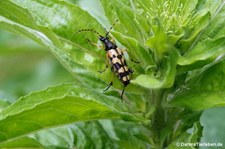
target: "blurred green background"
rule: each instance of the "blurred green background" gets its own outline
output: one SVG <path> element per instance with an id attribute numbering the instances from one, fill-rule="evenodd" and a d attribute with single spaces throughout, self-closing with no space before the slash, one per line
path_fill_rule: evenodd
<path id="1" fill-rule="evenodd" d="M 36 91 L 52 86 L 59 84 L 73 81 L 73 77 L 57 60 L 51 53 L 49 50 L 41 46 L 25 37 L 16 35 L 6 31 L 0 29 L 0 99 L 11 103 L 15 101 L 20 97 L 26 95 L 32 91 Z"/>

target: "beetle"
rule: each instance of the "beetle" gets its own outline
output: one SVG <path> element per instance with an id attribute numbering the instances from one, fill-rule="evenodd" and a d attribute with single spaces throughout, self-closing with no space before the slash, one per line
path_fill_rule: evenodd
<path id="1" fill-rule="evenodd" d="M 111 66 L 111 70 L 115 73 L 118 78 L 123 84 L 124 86 L 121 94 L 121 98 L 123 101 L 123 96 L 125 89 L 130 83 L 131 75 L 133 72 L 133 70 L 127 66 L 126 60 L 125 60 L 123 52 L 113 41 L 109 39 L 108 34 L 109 36 L 110 31 L 115 24 L 119 20 L 117 19 L 114 24 L 110 27 L 109 31 L 107 32 L 105 36 L 103 36 L 96 31 L 92 29 L 82 29 L 77 32 L 92 32 L 98 35 L 99 37 L 99 39 L 102 43 L 106 52 L 106 55 L 108 59 L 108 61 Z M 113 81 L 112 81 L 104 91 L 106 91 L 113 85 Z M 106 64 L 106 66 L 104 70 L 102 71 L 98 71 L 101 73 L 103 72 L 108 68 L 108 64 Z M 91 43 L 93 44 L 97 46 L 95 43 Z M 90 42 L 89 39 L 88 41 Z"/>

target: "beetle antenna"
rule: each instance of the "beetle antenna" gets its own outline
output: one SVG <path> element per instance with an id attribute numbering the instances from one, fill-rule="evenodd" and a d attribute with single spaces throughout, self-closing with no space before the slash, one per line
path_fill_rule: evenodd
<path id="1" fill-rule="evenodd" d="M 109 29 L 105 36 L 107 37 L 110 32 L 115 24 L 119 21 L 118 20 L 117 18 L 116 20 Z"/>
<path id="2" fill-rule="evenodd" d="M 77 30 L 76 34 L 82 32 L 92 32 L 96 34 L 101 37 L 104 37 L 101 35 L 96 31 L 92 29 L 82 29 L 78 31 Z"/>

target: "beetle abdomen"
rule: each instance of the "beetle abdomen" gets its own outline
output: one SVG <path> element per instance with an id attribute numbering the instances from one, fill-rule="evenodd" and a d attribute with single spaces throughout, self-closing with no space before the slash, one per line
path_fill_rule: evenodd
<path id="1" fill-rule="evenodd" d="M 123 54 L 121 50 L 117 48 L 118 49 L 111 49 L 107 51 L 108 58 L 110 59 L 110 63 L 113 69 L 113 70 L 117 75 L 117 76 L 122 83 L 126 86 L 130 83 L 130 74 L 131 72 L 127 66 L 126 62 L 123 56 Z"/>

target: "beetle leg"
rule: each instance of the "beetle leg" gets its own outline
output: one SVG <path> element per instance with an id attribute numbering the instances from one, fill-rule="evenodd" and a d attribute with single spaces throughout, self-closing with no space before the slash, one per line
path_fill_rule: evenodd
<path id="1" fill-rule="evenodd" d="M 128 51 L 126 50 L 128 49 L 121 49 L 121 50 L 123 53 Z"/>
<path id="2" fill-rule="evenodd" d="M 104 71 L 108 68 L 109 62 L 108 58 L 107 60 L 108 57 L 106 53 L 106 67 L 101 71 L 97 71 L 100 73 L 106 72 Z"/>
<path id="3" fill-rule="evenodd" d="M 121 51 L 122 53 L 127 52 L 127 49 L 122 49 Z M 141 63 L 138 61 L 136 61 L 132 59 L 130 60 L 135 63 Z"/>
<path id="4" fill-rule="evenodd" d="M 124 85 L 121 95 L 121 99 L 123 103 L 123 96 L 126 86 Z"/>
<path id="5" fill-rule="evenodd" d="M 132 59 L 130 60 L 135 63 L 141 63 L 139 61 L 135 61 Z"/>
<path id="6" fill-rule="evenodd" d="M 106 89 L 103 90 L 104 92 L 108 90 L 113 84 L 113 81 L 115 76 L 114 75 L 110 76 L 112 77 L 111 80 L 112 80 L 109 85 L 108 85 Z"/>
<path id="7" fill-rule="evenodd" d="M 106 64 L 106 67 L 101 71 L 97 71 L 100 73 L 106 72 L 104 71 L 108 68 L 108 64 Z"/>
<path id="8" fill-rule="evenodd" d="M 113 38 L 111 38 L 111 40 L 114 44 L 115 43 L 115 39 Z"/>
<path id="9" fill-rule="evenodd" d="M 106 92 L 104 91 L 106 91 L 112 86 L 113 82 L 110 82 L 110 83 L 106 89 L 102 91 Z"/>
<path id="10" fill-rule="evenodd" d="M 134 72 L 130 67 L 128 71 L 129 71 L 129 73 L 133 74 Z"/>
<path id="11" fill-rule="evenodd" d="M 87 37 L 88 42 L 93 45 L 99 48 L 104 49 L 103 46 L 97 44 L 93 42 L 91 42 Z"/>

